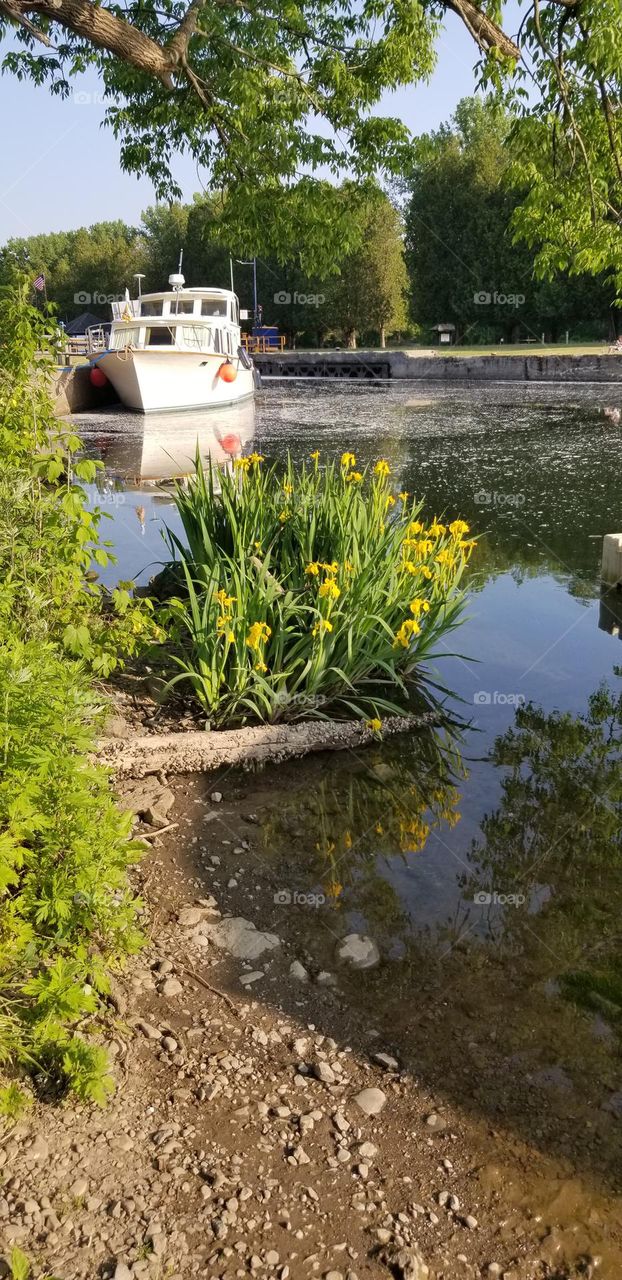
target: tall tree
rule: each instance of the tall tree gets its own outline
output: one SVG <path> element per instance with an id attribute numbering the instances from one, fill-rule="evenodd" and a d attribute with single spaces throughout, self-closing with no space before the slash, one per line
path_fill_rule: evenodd
<path id="1" fill-rule="evenodd" d="M 332 326 L 342 330 L 348 346 L 357 347 L 357 334 L 375 332 L 383 348 L 386 344 L 386 334 L 404 328 L 406 324 L 406 309 L 405 302 L 407 277 L 403 246 L 403 229 L 399 213 L 386 195 L 377 189 L 369 192 L 364 205 L 358 211 L 360 234 L 358 247 L 341 260 L 339 277 L 327 284 L 327 314 Z M 343 194 L 347 203 L 350 189 L 347 185 Z"/>
<path id="2" fill-rule="evenodd" d="M 619 287 L 622 280 L 622 246 L 619 230 L 622 213 L 622 0 L 526 0 L 517 38 L 503 30 L 503 0 L 410 0 L 345 0 L 337 6 L 313 0 L 130 0 L 122 7 L 112 0 L 0 0 L 0 36 L 15 32 L 20 47 L 8 47 L 3 68 L 68 95 L 74 75 L 92 66 L 100 72 L 108 105 L 107 119 L 120 141 L 122 166 L 150 176 L 160 197 L 179 195 L 169 169 L 173 153 L 186 150 L 203 166 L 214 189 L 228 188 L 227 214 L 257 247 L 287 258 L 299 227 L 290 202 L 280 203 L 279 190 L 295 182 L 301 171 L 315 175 L 320 167 L 354 178 L 399 166 L 406 133 L 401 121 L 372 113 L 384 91 L 426 79 L 434 66 L 436 41 L 445 18 L 454 14 L 462 20 L 482 55 L 483 82 L 511 96 L 524 117 L 516 129 L 516 161 L 528 189 L 517 230 L 535 245 L 541 270 L 611 271 Z M 334 219 L 325 230 L 315 212 L 331 196 L 310 176 L 308 198 L 300 210 L 308 262 L 329 263 L 335 252 Z"/>
<path id="3" fill-rule="evenodd" d="M 414 141 L 410 171 L 402 186 L 405 193 L 406 253 L 411 285 L 413 319 L 425 329 L 437 322 L 454 322 L 459 339 L 514 339 L 519 335 L 537 340 L 543 331 L 554 340 L 575 321 L 600 317 L 605 332 L 614 291 L 600 279 L 588 286 L 585 277 L 569 280 L 567 272 L 557 271 L 552 281 L 543 283 L 534 276 L 534 253 L 523 243 L 517 243 L 513 230 L 515 214 L 525 192 L 512 186 L 513 120 L 490 101 L 463 99 L 449 124 Z"/>

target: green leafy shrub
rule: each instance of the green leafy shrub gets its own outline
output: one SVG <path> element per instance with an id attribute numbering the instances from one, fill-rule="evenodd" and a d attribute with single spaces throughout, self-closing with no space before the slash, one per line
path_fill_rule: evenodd
<path id="1" fill-rule="evenodd" d="M 171 603 L 169 616 L 177 623 L 179 675 L 170 682 L 188 681 L 205 712 L 217 724 L 253 719 L 272 721 L 333 713 L 357 717 L 395 711 L 408 698 L 409 688 L 440 641 L 457 624 L 463 600 L 458 586 L 473 545 L 463 520 L 447 525 L 421 521 L 421 502 L 390 492 L 388 464 L 383 460 L 361 474 L 352 453 L 321 468 L 317 452 L 308 464 L 264 467 L 259 453 L 238 460 L 235 472 L 219 475 L 197 462 L 197 476 L 175 495 L 186 541 L 169 532 L 170 549 L 179 559 L 185 590 Z"/>
<path id="2" fill-rule="evenodd" d="M 89 511 L 79 482 L 93 479 L 95 465 L 79 457 L 80 440 L 59 431 L 50 397 L 51 343 L 46 317 L 30 306 L 28 282 L 20 281 L 0 295 L 0 1073 L 9 1081 L 0 1090 L 0 1114 L 15 1119 L 28 1098 L 17 1083 L 28 1072 L 72 1087 L 82 1099 L 104 1102 L 111 1085 L 104 1051 L 79 1035 L 77 1029 L 95 1027 L 109 983 L 110 967 L 141 944 L 126 868 L 137 856 L 137 846 L 130 840 L 130 816 L 119 813 L 110 790 L 108 773 L 89 761 L 103 720 L 103 705 L 93 691 L 91 671 L 106 675 L 158 634 L 149 604 L 134 602 L 126 584 L 110 596 L 97 584 L 93 566 L 107 564 L 110 552 L 98 539 L 99 513 Z"/>

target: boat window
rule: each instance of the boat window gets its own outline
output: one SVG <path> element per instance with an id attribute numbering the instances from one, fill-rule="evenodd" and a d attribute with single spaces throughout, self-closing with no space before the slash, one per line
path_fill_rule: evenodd
<path id="1" fill-rule="evenodd" d="M 124 326 L 123 328 L 114 330 L 111 335 L 111 344 L 112 349 L 119 350 L 131 345 L 138 345 L 140 329 L 136 326 Z"/>
<path id="2" fill-rule="evenodd" d="M 205 316 L 210 316 L 226 318 L 227 314 L 227 300 L 219 298 L 203 298 L 201 304 L 201 314 Z"/>
<path id="3" fill-rule="evenodd" d="M 192 315 L 194 312 L 194 300 L 177 299 L 170 302 L 169 314 L 172 316 L 177 315 Z"/>
<path id="4" fill-rule="evenodd" d="M 217 326 L 214 331 L 214 350 L 218 353 L 224 353 L 223 331 Z"/>
<path id="5" fill-rule="evenodd" d="M 174 336 L 171 328 L 167 327 L 160 327 L 156 328 L 148 328 L 146 332 L 146 346 L 173 345 Z"/>
<path id="6" fill-rule="evenodd" d="M 198 350 L 210 350 L 212 343 L 212 329 L 208 326 L 200 325 L 184 325 L 182 328 L 182 340 L 185 347 L 189 349 Z"/>
<path id="7" fill-rule="evenodd" d="M 230 330 L 227 330 L 226 335 L 226 347 L 228 354 L 232 355 L 234 351 L 233 336 Z"/>
<path id="8" fill-rule="evenodd" d="M 145 317 L 158 316 L 162 315 L 163 304 L 161 300 L 159 301 L 143 301 L 141 304 L 141 315 Z"/>

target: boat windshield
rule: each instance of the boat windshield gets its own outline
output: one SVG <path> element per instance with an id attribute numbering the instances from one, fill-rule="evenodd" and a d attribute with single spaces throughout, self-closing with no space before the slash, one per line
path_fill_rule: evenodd
<path id="1" fill-rule="evenodd" d="M 227 298 L 203 298 L 201 302 L 201 316 L 207 316 L 227 318 Z"/>

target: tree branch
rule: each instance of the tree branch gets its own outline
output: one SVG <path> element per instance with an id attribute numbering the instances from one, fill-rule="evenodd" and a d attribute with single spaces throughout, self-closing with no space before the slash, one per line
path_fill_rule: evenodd
<path id="1" fill-rule="evenodd" d="M 461 19 L 480 48 L 484 51 L 495 49 L 503 55 L 518 61 L 521 55 L 518 45 L 494 22 L 485 14 L 470 0 L 444 0 L 446 7 L 456 13 Z"/>

